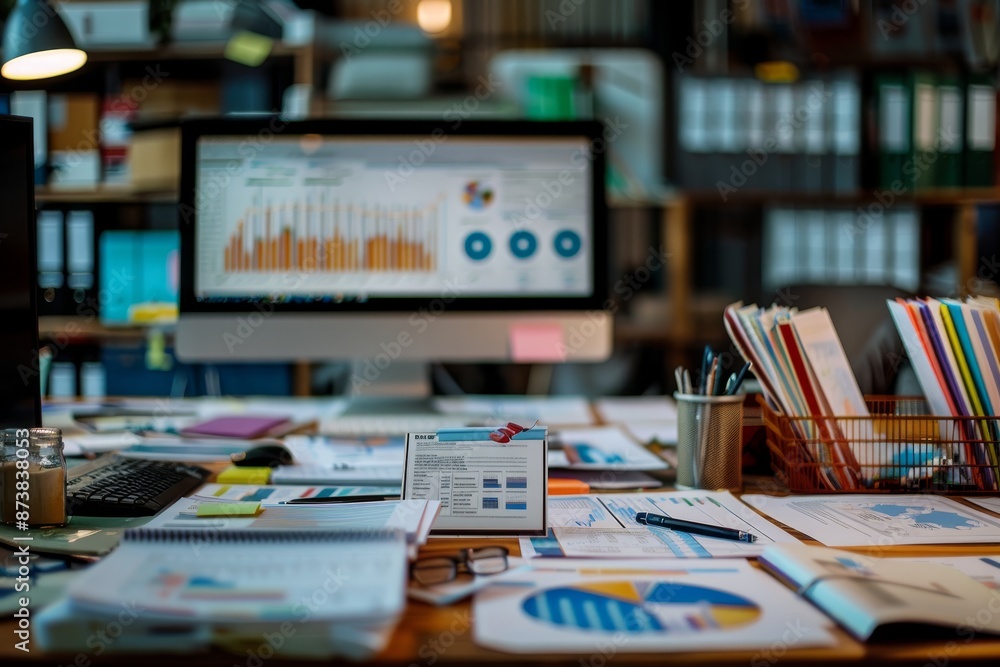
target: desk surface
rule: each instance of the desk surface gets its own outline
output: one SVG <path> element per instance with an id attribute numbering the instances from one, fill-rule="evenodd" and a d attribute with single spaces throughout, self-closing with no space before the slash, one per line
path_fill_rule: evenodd
<path id="1" fill-rule="evenodd" d="M 512 655 L 478 647 L 473 641 L 472 625 L 475 621 L 471 603 L 466 601 L 447 607 L 436 607 L 411 600 L 386 649 L 366 664 L 384 666 L 429 667 L 436 665 L 497 664 L 596 667 L 608 665 L 649 665 L 669 662 L 685 665 L 734 665 L 757 667 L 804 665 L 916 665 L 928 667 L 943 667 L 947 665 L 1000 664 L 1000 639 L 957 640 L 953 641 L 913 639 L 908 642 L 861 644 L 839 629 L 833 630 L 839 641 L 836 647 L 817 649 L 795 649 L 793 640 L 787 645 L 776 645 L 769 651 L 712 652 L 709 644 L 701 653 L 643 654 L 620 652 L 610 643 L 607 654 Z M 69 665 L 138 665 L 136 655 L 97 655 L 85 651 L 76 655 L 44 655 L 34 651 L 27 655 L 14 649 L 12 640 L 0 642 L 0 664 L 9 665 L 24 663 Z M 188 667 L 223 664 L 256 667 L 292 664 L 275 658 L 258 663 L 245 653 L 240 656 L 214 651 L 182 656 L 158 655 L 140 656 L 143 667 L 184 665 Z M 985 555 L 996 554 L 1000 548 L 985 546 L 923 546 L 889 548 L 889 554 L 900 556 Z M 432 538 L 420 554 L 453 553 L 460 548 L 477 544 L 486 540 Z M 490 544 L 505 544 L 514 556 L 519 553 L 517 539 L 491 540 Z M 13 622 L 5 621 L 0 624 L 0 637 L 12 638 Z M 865 549 L 848 549 L 862 554 Z M 806 542 L 812 541 L 791 531 Z"/>
<path id="2" fill-rule="evenodd" d="M 839 641 L 835 647 L 819 649 L 797 649 L 792 635 L 788 644 L 775 645 L 770 651 L 713 652 L 710 644 L 700 653 L 639 654 L 620 651 L 612 643 L 605 654 L 513 655 L 477 647 L 473 640 L 473 609 L 469 600 L 442 609 L 411 600 L 386 649 L 366 664 L 385 666 L 428 667 L 439 665 L 563 665 L 575 667 L 603 667 L 607 665 L 650 665 L 668 662 L 683 665 L 735 665 L 757 667 L 804 665 L 918 665 L 925 667 L 977 664 L 1000 665 L 1000 639 L 984 639 L 945 641 L 914 637 L 906 642 L 861 644 L 837 628 L 833 631 Z M 276 658 L 265 659 L 268 653 L 237 655 L 215 651 L 182 656 L 168 655 L 98 655 L 86 646 L 76 655 L 41 654 L 36 650 L 26 654 L 14 648 L 14 621 L 2 619 L 0 625 L 0 665 L 29 664 L 54 664 L 83 667 L 92 665 L 167 666 L 238 665 L 248 667 L 270 667 L 292 663 Z M 946 546 L 897 547 L 886 549 L 882 553 L 899 556 L 994 555 L 1000 552 L 1000 546 L 969 545 L 956 547 Z M 459 548 L 480 543 L 486 540 L 431 539 L 421 554 L 452 553 Z M 490 544 L 505 544 L 513 555 L 519 554 L 517 539 L 489 539 Z M 772 489 L 775 484 L 755 485 L 752 480 L 747 490 Z M 808 544 L 812 541 L 794 531 L 790 531 Z M 342 665 L 343 658 L 330 661 Z M 864 554 L 864 548 L 852 550 Z"/>

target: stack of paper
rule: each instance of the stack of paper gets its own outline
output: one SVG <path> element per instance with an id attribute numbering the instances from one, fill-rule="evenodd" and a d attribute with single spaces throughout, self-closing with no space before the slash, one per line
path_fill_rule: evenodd
<path id="1" fill-rule="evenodd" d="M 845 423 L 828 419 L 832 417 L 869 417 L 869 411 L 828 312 L 820 307 L 804 311 L 775 306 L 765 310 L 753 305 L 732 304 L 725 311 L 725 326 L 733 342 L 747 361 L 751 361 L 766 398 L 775 410 L 786 416 L 809 417 L 815 420 L 791 422 L 800 437 L 809 443 L 804 455 L 819 464 L 819 483 L 832 490 L 858 489 L 871 484 L 870 475 L 882 461 L 872 459 L 880 454 L 876 448 L 859 446 L 860 442 L 871 441 L 870 424 L 864 420 L 852 422 L 850 432 Z"/>
<path id="2" fill-rule="evenodd" d="M 287 436 L 284 443 L 293 456 L 294 465 L 280 466 L 273 471 L 271 481 L 277 484 L 315 484 L 390 487 L 397 494 L 402 484 L 404 456 L 404 438 L 370 438 L 342 439 L 323 436 Z"/>
<path id="3" fill-rule="evenodd" d="M 246 530 L 285 531 L 290 530 L 311 531 L 366 530 L 398 529 L 403 531 L 412 554 L 426 541 L 435 518 L 440 510 L 440 500 L 413 500 L 297 505 L 263 505 L 259 502 L 233 502 L 227 499 L 202 497 L 183 498 L 164 510 L 144 527 L 175 530 L 182 529 L 210 534 Z M 211 505 L 222 506 L 212 511 Z"/>
<path id="4" fill-rule="evenodd" d="M 696 490 L 682 492 L 550 497 L 548 504 L 548 521 L 550 529 L 546 537 L 520 539 L 521 553 L 526 557 L 704 558 L 723 557 L 756 557 L 766 545 L 784 542 L 798 542 L 795 538 L 749 508 L 729 493 Z M 752 543 L 707 537 L 636 523 L 635 514 L 643 511 L 713 526 L 719 526 L 749 532 L 758 538 Z"/>
<path id="5" fill-rule="evenodd" d="M 94 628 L 106 628 L 117 622 L 129 629 L 105 648 L 116 652 L 141 651 L 189 652 L 217 644 L 227 648 L 268 646 L 268 655 L 325 657 L 332 654 L 364 659 L 383 648 L 404 607 L 407 572 L 406 545 L 403 530 L 321 530 L 277 529 L 271 531 L 228 529 L 207 535 L 199 530 L 155 529 L 148 527 L 127 531 L 122 547 L 74 580 L 67 589 L 67 598 L 37 617 L 39 643 L 49 651 L 75 651 L 95 637 Z"/>
<path id="6" fill-rule="evenodd" d="M 1000 406 L 1000 303 L 996 299 L 970 298 L 966 304 L 950 299 L 901 299 L 887 303 L 928 403 L 933 414 L 961 417 L 996 416 Z M 997 490 L 1000 486 L 1000 464 L 995 447 L 986 443 L 1000 441 L 1000 421 L 994 419 L 953 423 L 939 421 L 941 439 L 947 441 L 966 441 L 957 451 L 942 452 L 943 456 L 966 466 L 955 469 L 963 478 L 951 481 L 972 485 L 981 490 Z"/>

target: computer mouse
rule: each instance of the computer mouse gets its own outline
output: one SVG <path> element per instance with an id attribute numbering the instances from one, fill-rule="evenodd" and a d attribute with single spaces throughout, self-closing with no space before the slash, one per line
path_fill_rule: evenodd
<path id="1" fill-rule="evenodd" d="M 231 455 L 232 462 L 237 466 L 260 467 L 273 467 L 292 464 L 293 458 L 290 452 L 286 447 L 276 444 L 268 444 L 255 447 L 243 452 L 238 452 Z"/>

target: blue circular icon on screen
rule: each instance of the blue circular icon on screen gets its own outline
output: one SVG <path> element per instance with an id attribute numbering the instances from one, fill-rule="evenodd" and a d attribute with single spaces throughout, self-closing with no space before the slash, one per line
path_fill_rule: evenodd
<path id="1" fill-rule="evenodd" d="M 537 248 L 537 240 L 534 235 L 526 231 L 520 231 L 513 234 L 510 239 L 510 248 L 513 255 L 519 259 L 526 259 L 532 256 Z"/>
<path id="2" fill-rule="evenodd" d="M 555 236 L 554 243 L 555 252 L 560 256 L 564 258 L 571 258 L 577 255 L 581 249 L 582 243 L 580 236 L 575 231 L 565 230 L 560 232 Z"/>
<path id="3" fill-rule="evenodd" d="M 489 237 L 483 232 L 473 232 L 466 237 L 464 246 L 467 254 L 473 261 L 480 261 L 486 259 L 492 251 L 492 243 Z"/>

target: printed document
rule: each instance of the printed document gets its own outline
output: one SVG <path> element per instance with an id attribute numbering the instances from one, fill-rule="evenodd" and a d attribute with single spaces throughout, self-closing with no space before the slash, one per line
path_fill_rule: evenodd
<path id="1" fill-rule="evenodd" d="M 929 495 L 906 494 L 823 495 L 778 497 L 756 494 L 742 496 L 743 501 L 781 522 L 828 546 L 990 543 L 1000 542 L 1000 519 L 996 518 L 947 498 Z"/>

